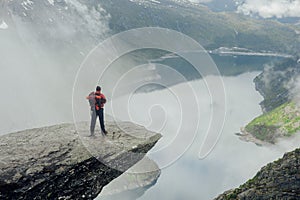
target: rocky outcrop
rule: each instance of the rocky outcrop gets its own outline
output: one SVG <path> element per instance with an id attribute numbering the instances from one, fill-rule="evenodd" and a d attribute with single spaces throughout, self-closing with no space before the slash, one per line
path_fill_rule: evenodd
<path id="1" fill-rule="evenodd" d="M 245 142 L 251 142 L 257 145 L 258 146 L 268 146 L 270 143 L 263 141 L 259 139 L 258 139 L 248 132 L 246 131 L 244 127 L 243 127 L 239 130 L 241 130 L 241 133 L 235 133 L 239 138 L 241 140 Z"/>
<path id="2" fill-rule="evenodd" d="M 99 194 L 103 187 L 143 158 L 145 154 L 151 149 L 160 138 L 160 135 L 149 131 L 140 126 L 127 122 L 123 122 L 118 125 L 111 122 L 106 125 L 109 132 L 108 136 L 104 139 L 100 134 L 95 137 L 88 137 L 88 123 L 82 123 L 76 126 L 77 130 L 73 124 L 65 124 L 42 128 L 33 129 L 10 134 L 0 137 L 0 199 L 93 199 Z"/>
<path id="3" fill-rule="evenodd" d="M 267 200 L 271 199 L 276 200 L 295 200 L 300 199 L 300 149 L 296 149 L 295 151 L 285 154 L 281 159 L 269 164 L 261 169 L 256 175 L 256 176 L 238 188 L 226 192 L 215 199 L 216 200 L 227 200 L 231 199 L 244 200 L 248 199 L 255 200 Z"/>

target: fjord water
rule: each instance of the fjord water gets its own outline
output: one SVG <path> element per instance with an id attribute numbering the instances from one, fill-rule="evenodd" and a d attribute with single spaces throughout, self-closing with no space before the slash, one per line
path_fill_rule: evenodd
<path id="1" fill-rule="evenodd" d="M 199 98 L 200 116 L 199 129 L 193 142 L 186 152 L 178 159 L 166 166 L 162 165 L 167 158 L 175 155 L 167 155 L 162 153 L 161 149 L 169 147 L 175 148 L 180 146 L 180 142 L 175 144 L 171 144 L 176 136 L 176 131 L 173 127 L 178 127 L 180 113 L 169 89 L 155 91 L 150 93 L 134 94 L 130 99 L 130 120 L 145 126 L 149 129 L 161 133 L 163 137 L 154 148 L 148 154 L 162 169 L 161 175 L 154 186 L 148 189 L 144 188 L 144 193 L 140 190 L 128 192 L 118 196 L 121 199 L 137 199 L 141 200 L 164 199 L 188 199 L 193 200 L 204 199 L 212 199 L 224 191 L 240 185 L 253 176 L 264 165 L 282 156 L 284 152 L 293 149 L 296 144 L 286 143 L 281 143 L 276 147 L 259 147 L 252 143 L 247 143 L 240 140 L 234 133 L 240 132 L 240 128 L 245 125 L 255 117 L 261 114 L 261 110 L 259 103 L 263 99 L 255 89 L 253 80 L 259 72 L 252 72 L 233 77 L 223 77 L 226 93 L 226 117 L 224 127 L 220 138 L 217 144 L 209 156 L 204 159 L 198 159 L 199 150 L 205 135 L 205 125 L 209 124 L 212 105 L 218 109 L 218 105 L 214 105 L 214 100 L 210 101 L 210 97 L 203 79 L 191 82 L 188 84 L 197 85 L 201 90 L 195 92 Z M 188 82 L 170 87 L 179 91 Z M 124 120 L 128 120 L 125 114 L 118 116 Z M 182 91 L 182 93 L 177 95 L 189 95 Z M 119 99 L 119 105 L 125 99 Z M 189 130 L 187 126 L 182 130 Z M 116 195 L 112 199 L 119 199 Z M 108 108 L 107 113 L 112 111 Z M 214 76 L 205 78 L 216 78 Z M 156 106 L 149 107 L 148 104 Z M 193 124 L 193 119 L 189 119 Z M 103 198 L 99 197 L 97 199 L 101 200 Z"/>

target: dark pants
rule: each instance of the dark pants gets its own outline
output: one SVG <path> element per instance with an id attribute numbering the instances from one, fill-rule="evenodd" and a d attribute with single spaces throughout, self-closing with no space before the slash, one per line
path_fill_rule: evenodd
<path id="1" fill-rule="evenodd" d="M 99 117 L 100 127 L 103 133 L 107 132 L 105 130 L 104 119 L 104 115 L 103 108 L 102 108 L 96 111 L 92 110 L 91 113 L 91 120 L 90 129 L 91 135 L 94 135 L 94 131 L 97 117 Z"/>

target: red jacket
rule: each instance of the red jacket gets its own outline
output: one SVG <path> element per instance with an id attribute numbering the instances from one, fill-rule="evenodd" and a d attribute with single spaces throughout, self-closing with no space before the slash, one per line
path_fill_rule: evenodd
<path id="1" fill-rule="evenodd" d="M 95 92 L 96 105 L 95 106 L 96 110 L 100 110 L 99 109 L 104 107 L 104 105 L 106 102 L 106 96 L 105 98 L 104 94 L 101 93 L 97 91 L 98 92 Z M 99 106 L 100 104 L 100 108 Z"/>

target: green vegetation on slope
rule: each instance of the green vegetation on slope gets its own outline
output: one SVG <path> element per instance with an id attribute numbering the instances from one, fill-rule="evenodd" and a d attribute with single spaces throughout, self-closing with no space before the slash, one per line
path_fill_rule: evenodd
<path id="1" fill-rule="evenodd" d="M 188 4 L 173 3 L 173 1 L 165 0 L 158 5 L 152 3 L 144 4 L 140 4 L 129 1 L 113 1 L 101 0 L 101 5 L 111 16 L 109 23 L 110 29 L 115 33 L 135 28 L 148 27 L 162 27 L 177 30 L 188 35 L 198 41 L 207 49 L 215 49 L 223 46 L 228 47 L 238 47 L 250 49 L 256 51 L 268 51 L 285 53 L 294 55 L 298 51 L 300 43 L 300 39 L 295 27 L 270 20 L 259 20 L 248 17 L 241 14 L 224 12 L 220 13 L 215 13 L 203 6 L 199 6 Z"/>
<path id="2" fill-rule="evenodd" d="M 266 141 L 271 143 L 275 142 L 276 137 L 281 136 L 290 136 L 297 132 L 300 128 L 300 110 L 298 106 L 293 102 L 288 102 L 271 111 L 260 116 L 256 118 L 248 124 L 245 128 L 246 131 L 251 134 L 255 137 L 263 141 Z"/>

